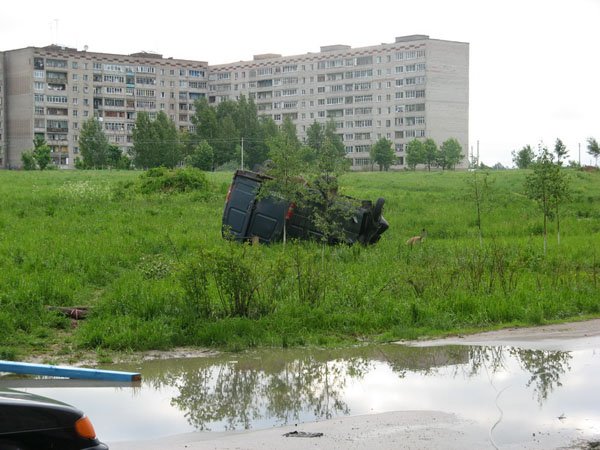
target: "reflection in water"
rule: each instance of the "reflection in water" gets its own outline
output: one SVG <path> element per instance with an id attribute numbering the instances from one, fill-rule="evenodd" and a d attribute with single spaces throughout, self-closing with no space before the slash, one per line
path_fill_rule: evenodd
<path id="1" fill-rule="evenodd" d="M 226 421 L 225 429 L 250 428 L 253 422 L 264 418 L 273 418 L 279 423 L 287 423 L 292 420 L 298 420 L 300 411 L 311 409 L 315 417 L 329 418 L 334 415 L 350 413 L 348 408 L 341 399 L 341 392 L 348 374 L 348 366 L 335 362 L 321 363 L 309 358 L 286 363 L 282 371 L 268 371 L 236 362 L 227 362 L 215 367 L 205 367 L 189 372 L 175 382 L 180 394 L 172 399 L 172 403 L 186 412 L 187 419 L 198 429 L 206 429 L 206 424 L 217 421 Z"/>
<path id="2" fill-rule="evenodd" d="M 530 373 L 531 377 L 527 384 L 527 388 L 533 385 L 540 405 L 547 399 L 549 393 L 553 391 L 555 387 L 562 386 L 560 378 L 571 369 L 569 363 L 572 357 L 569 352 L 534 350 L 511 349 L 510 352 L 518 358 L 524 370 Z"/>
<path id="3" fill-rule="evenodd" d="M 541 406 L 554 388 L 562 386 L 559 378 L 570 370 L 569 362 L 572 357 L 569 352 L 540 350 L 530 350 L 508 347 L 470 347 L 468 368 L 471 375 L 476 375 L 483 369 L 493 374 L 506 368 L 505 359 L 510 356 L 517 361 L 522 369 L 531 376 L 527 384 L 528 388 L 532 386 L 538 402 Z"/>
<path id="4" fill-rule="evenodd" d="M 310 420 L 326 419 L 352 413 L 345 398 L 348 384 L 359 381 L 373 373 L 382 366 L 387 367 L 402 379 L 409 373 L 417 373 L 422 376 L 439 376 L 440 371 L 449 371 L 451 376 L 474 377 L 484 372 L 490 375 L 506 370 L 508 360 L 515 360 L 530 377 L 526 387 L 531 389 L 539 404 L 543 403 L 554 389 L 561 386 L 561 377 L 570 370 L 570 353 L 558 351 L 528 350 L 500 347 L 467 347 L 459 346 L 419 348 L 394 345 L 337 350 L 264 351 L 248 355 L 236 355 L 238 360 L 229 360 L 225 357 L 148 363 L 143 372 L 145 382 L 150 383 L 157 389 L 168 386 L 175 386 L 177 393 L 171 400 L 171 404 L 182 411 L 190 424 L 199 430 L 209 430 L 217 425 L 226 429 L 251 428 L 265 421 L 275 426 L 305 419 Z"/>

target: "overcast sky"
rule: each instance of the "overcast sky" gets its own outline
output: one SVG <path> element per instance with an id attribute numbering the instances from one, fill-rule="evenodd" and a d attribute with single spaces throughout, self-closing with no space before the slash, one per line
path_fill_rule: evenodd
<path id="1" fill-rule="evenodd" d="M 463 0 L 304 0 L 300 1 L 260 0 L 149 2 L 102 0 L 98 2 L 58 0 L 44 1 L 19 0 L 4 3 L 0 21 L 0 51 L 56 43 L 81 49 L 87 44 L 89 51 L 127 54 L 139 51 L 154 51 L 175 58 L 201 60 L 213 64 L 252 59 L 253 54 L 274 53 L 293 55 L 319 51 L 321 45 L 343 44 L 359 47 L 393 42 L 396 36 L 424 33 L 432 38 L 468 42 L 470 46 L 470 145 L 475 149 L 479 140 L 481 160 L 489 165 L 499 162 L 511 166 L 511 151 L 528 144 L 536 148 L 541 141 L 552 149 L 557 138 L 561 138 L 570 152 L 570 159 L 578 159 L 578 143 L 581 147 L 581 163 L 592 163 L 586 151 L 586 139 L 591 136 L 600 140 L 600 0 L 513 0 L 491 1 Z"/>

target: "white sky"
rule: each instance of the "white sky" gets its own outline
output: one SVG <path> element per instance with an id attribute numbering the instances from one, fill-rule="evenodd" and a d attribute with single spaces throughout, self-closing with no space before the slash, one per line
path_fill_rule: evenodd
<path id="1" fill-rule="evenodd" d="M 143 50 L 159 52 L 166 57 L 207 61 L 212 64 L 252 59 L 253 54 L 274 53 L 293 55 L 319 51 L 321 45 L 343 44 L 359 47 L 393 42 L 396 36 L 427 33 L 431 38 L 470 42 L 470 144 L 474 149 L 479 140 L 481 160 L 490 165 L 496 162 L 512 165 L 510 152 L 529 144 L 536 148 L 541 141 L 551 149 L 560 137 L 570 152 L 569 159 L 578 159 L 578 144 L 581 143 L 581 160 L 584 164 L 593 162 L 586 150 L 586 139 L 591 136 L 600 139 L 600 0 L 504 0 L 500 1 L 454 0 L 300 0 L 296 1 L 258 0 L 148 2 L 103 0 L 96 2 L 60 0 L 46 1 L 21 0 L 4 2 L 0 19 L 0 51 L 56 43 L 81 49 L 87 44 L 90 51 L 127 54 Z"/>

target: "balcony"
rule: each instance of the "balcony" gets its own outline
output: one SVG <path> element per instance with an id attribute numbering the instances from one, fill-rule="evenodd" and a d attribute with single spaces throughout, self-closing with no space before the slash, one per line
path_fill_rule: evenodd
<path id="1" fill-rule="evenodd" d="M 67 133 L 68 131 L 68 121 L 64 120 L 48 120 L 46 124 L 46 131 L 49 133 Z"/>
<path id="2" fill-rule="evenodd" d="M 55 91 L 64 91 L 66 90 L 66 86 L 65 84 L 57 83 L 48 83 L 47 88 L 48 90 Z"/>
<path id="3" fill-rule="evenodd" d="M 54 126 L 48 125 L 46 129 L 46 132 L 49 133 L 67 133 L 69 129 L 58 126 Z"/>
<path id="4" fill-rule="evenodd" d="M 68 80 L 68 78 L 67 73 L 63 72 L 58 72 L 46 71 L 46 81 L 49 83 L 67 84 Z"/>
<path id="5" fill-rule="evenodd" d="M 269 87 L 273 86 L 273 81 L 272 79 L 269 79 L 265 80 L 261 80 L 257 82 L 257 86 L 258 88 L 265 87 Z"/>
<path id="6" fill-rule="evenodd" d="M 47 108 L 47 115 L 62 116 L 67 116 L 68 114 L 68 109 L 66 108 Z"/>
<path id="7" fill-rule="evenodd" d="M 53 143 L 56 142 L 63 142 L 67 141 L 67 134 L 65 133 L 50 133 L 46 135 L 46 140 Z"/>
<path id="8" fill-rule="evenodd" d="M 104 117 L 107 118 L 125 118 L 125 112 L 123 111 L 119 111 L 112 110 L 108 111 L 104 111 Z"/>

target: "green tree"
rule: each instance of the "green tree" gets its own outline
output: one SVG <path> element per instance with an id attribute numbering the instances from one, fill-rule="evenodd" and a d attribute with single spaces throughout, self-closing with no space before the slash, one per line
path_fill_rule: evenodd
<path id="1" fill-rule="evenodd" d="M 321 149 L 324 143 L 325 139 L 325 125 L 314 120 L 307 130 L 306 141 L 306 149 L 305 160 L 308 164 L 312 165 L 316 163 L 317 156 Z"/>
<path id="2" fill-rule="evenodd" d="M 198 144 L 198 142 L 195 137 L 195 133 L 190 132 L 187 128 L 180 130 L 178 138 L 179 140 L 181 151 L 181 155 L 182 161 L 193 152 L 195 148 Z"/>
<path id="3" fill-rule="evenodd" d="M 466 180 L 470 190 L 470 196 L 474 203 L 476 208 L 476 221 L 480 246 L 483 246 L 483 235 L 482 216 L 487 207 L 491 205 L 490 199 L 491 187 L 494 180 L 490 180 L 489 173 L 485 172 L 481 174 L 480 170 L 473 170 L 472 174 L 473 174 L 472 178 Z"/>
<path id="4" fill-rule="evenodd" d="M 557 138 L 555 143 L 554 152 L 557 158 L 557 164 L 562 164 L 562 160 L 561 159 L 567 155 L 568 151 L 565 145 L 562 141 L 561 139 Z"/>
<path id="5" fill-rule="evenodd" d="M 127 155 L 125 155 L 119 146 L 110 143 L 108 150 L 108 165 L 114 169 L 127 170 L 131 168 L 131 161 Z"/>
<path id="6" fill-rule="evenodd" d="M 160 160 L 158 140 L 159 138 L 147 112 L 138 112 L 134 128 L 132 133 L 133 145 L 131 152 L 135 166 L 139 168 L 150 168 L 160 166 Z"/>
<path id="7" fill-rule="evenodd" d="M 527 196 L 536 202 L 542 211 L 543 215 L 544 255 L 546 253 L 547 247 L 547 222 L 557 216 L 557 231 L 558 241 L 560 245 L 560 232 L 559 205 L 569 198 L 569 183 L 560 165 L 553 163 L 553 155 L 549 152 L 547 148 L 542 148 L 540 153 L 533 166 L 533 173 L 527 176 L 525 183 L 525 187 Z"/>
<path id="8" fill-rule="evenodd" d="M 325 137 L 324 132 L 325 130 L 322 124 L 314 120 L 307 130 L 307 140 L 306 144 L 317 151 L 322 147 Z"/>
<path id="9" fill-rule="evenodd" d="M 161 110 L 157 115 L 156 119 L 152 124 L 156 130 L 156 134 L 159 140 L 158 144 L 159 148 L 158 154 L 159 156 L 159 162 L 157 166 L 162 165 L 169 168 L 173 168 L 179 164 L 182 160 L 182 155 L 183 151 L 181 143 L 179 139 L 179 134 L 175 123 Z"/>
<path id="10" fill-rule="evenodd" d="M 423 143 L 424 153 L 423 151 L 424 159 L 424 164 L 426 164 L 429 172 L 431 170 L 431 166 L 436 163 L 439 157 L 439 151 L 437 145 L 433 139 L 427 138 Z"/>
<path id="11" fill-rule="evenodd" d="M 159 111 L 156 120 L 151 121 L 148 114 L 145 112 L 138 113 L 135 126 L 132 134 L 133 140 L 132 154 L 135 165 L 140 168 L 150 168 L 162 166 L 172 168 L 181 162 L 182 156 L 182 146 L 180 142 L 177 129 L 173 121 L 169 119 L 163 111 Z"/>
<path id="12" fill-rule="evenodd" d="M 36 135 L 33 142 L 34 146 L 32 152 L 32 156 L 40 170 L 45 170 L 51 161 L 51 148 L 46 142 L 43 136 Z"/>
<path id="13" fill-rule="evenodd" d="M 551 202 L 554 207 L 554 214 L 556 218 L 557 226 L 557 244 L 560 245 L 561 240 L 560 229 L 560 205 L 570 200 L 571 196 L 570 181 L 564 170 L 559 163 L 554 167 L 551 189 Z"/>
<path id="14" fill-rule="evenodd" d="M 372 161 L 379 165 L 380 171 L 385 170 L 389 170 L 389 167 L 394 163 L 396 159 L 393 147 L 393 143 L 389 140 L 385 138 L 380 138 L 371 148 L 370 153 L 370 157 Z"/>
<path id="15" fill-rule="evenodd" d="M 119 164 L 122 154 L 122 152 L 119 146 L 113 144 L 109 144 L 107 155 L 107 157 L 108 165 L 113 168 L 117 168 Z"/>
<path id="16" fill-rule="evenodd" d="M 416 139 L 414 139 L 408 143 L 406 147 L 406 164 L 411 170 L 415 170 L 417 165 L 425 163 L 424 148 L 423 143 Z"/>
<path id="17" fill-rule="evenodd" d="M 258 139 L 261 149 L 256 151 L 259 153 L 258 162 L 257 164 L 261 164 L 265 162 L 269 157 L 270 149 L 268 144 L 272 138 L 273 138 L 278 134 L 279 130 L 278 126 L 273 119 L 269 116 L 263 116 L 259 118 L 259 135 Z"/>
<path id="18" fill-rule="evenodd" d="M 454 169 L 456 165 L 460 162 L 464 155 L 462 153 L 462 148 L 458 141 L 454 138 L 450 138 L 443 142 L 439 150 L 438 155 L 438 165 L 443 169 Z"/>
<path id="19" fill-rule="evenodd" d="M 209 171 L 213 170 L 214 160 L 214 152 L 212 147 L 206 140 L 202 140 L 195 148 L 192 153 L 188 155 L 185 159 L 185 163 L 190 166 L 195 167 L 202 170 Z"/>
<path id="20" fill-rule="evenodd" d="M 272 178 L 264 183 L 262 195 L 270 195 L 284 199 L 289 202 L 299 206 L 303 203 L 306 190 L 303 175 L 305 169 L 302 146 L 296 135 L 296 130 L 295 126 L 290 118 L 286 117 L 282 126 L 275 136 L 271 137 L 268 142 L 269 150 L 269 157 L 272 163 L 268 173 Z M 283 237 L 284 244 L 286 243 L 287 237 L 287 222 L 284 216 Z M 288 213 L 284 207 L 284 214 Z"/>
<path id="21" fill-rule="evenodd" d="M 191 121 L 194 125 L 195 129 L 195 140 L 192 146 L 197 145 L 201 140 L 205 140 L 210 143 L 213 142 L 217 135 L 218 122 L 215 109 L 209 105 L 206 98 L 202 98 L 194 102 L 195 113 L 191 117 Z"/>
<path id="22" fill-rule="evenodd" d="M 596 139 L 592 137 L 587 138 L 587 150 L 588 154 L 595 158 L 595 165 L 598 166 L 598 157 L 600 157 L 600 147 Z"/>
<path id="23" fill-rule="evenodd" d="M 107 137 L 103 131 L 101 122 L 96 118 L 90 118 L 83 123 L 79 138 L 79 145 L 84 167 L 99 169 L 108 166 L 109 150 L 109 145 Z"/>
<path id="24" fill-rule="evenodd" d="M 33 152 L 31 149 L 30 151 L 26 151 L 22 152 L 21 156 L 22 166 L 23 170 L 35 170 L 37 169 L 37 165 L 34 157 L 33 156 Z"/>
<path id="25" fill-rule="evenodd" d="M 324 140 L 320 150 L 316 157 L 317 169 L 320 174 L 335 176 L 339 176 L 349 169 L 351 162 L 346 156 L 345 148 L 341 136 L 336 133 L 336 126 L 332 119 L 326 123 L 324 130 Z"/>
<path id="26" fill-rule="evenodd" d="M 238 135 L 238 131 L 234 119 L 231 115 L 225 115 L 223 118 L 219 119 L 219 125 L 216 138 L 211 145 L 213 146 L 215 155 L 215 164 L 217 167 L 235 160 L 239 167 L 239 156 L 241 140 Z"/>
<path id="27" fill-rule="evenodd" d="M 512 159 L 517 168 L 522 169 L 526 169 L 531 166 L 535 159 L 535 154 L 533 150 L 530 145 L 527 145 L 517 152 L 518 151 L 512 151 Z"/>
<path id="28" fill-rule="evenodd" d="M 277 126 L 272 119 L 258 116 L 256 104 L 253 99 L 240 95 L 239 101 L 228 100 L 220 103 L 216 106 L 209 105 L 205 98 L 195 101 L 195 113 L 190 119 L 195 126 L 195 130 L 187 147 L 190 154 L 203 139 L 213 147 L 215 166 L 220 166 L 234 161 L 237 167 L 241 161 L 242 139 L 243 143 L 244 166 L 253 167 L 264 162 L 268 157 L 269 151 L 268 140 L 277 133 Z"/>
<path id="29" fill-rule="evenodd" d="M 244 139 L 244 165 L 251 168 L 258 164 L 263 163 L 268 156 L 268 147 L 262 139 L 262 133 L 261 124 L 257 112 L 256 106 L 252 98 L 247 99 L 244 95 L 240 95 L 237 105 L 237 110 L 234 121 L 238 129 L 237 134 Z"/>
<path id="30" fill-rule="evenodd" d="M 335 123 L 331 120 L 325 125 L 323 143 L 316 155 L 316 164 L 312 165 L 312 189 L 308 204 L 311 210 L 311 215 L 318 229 L 322 230 L 324 243 L 329 241 L 333 238 L 343 239 L 343 229 L 342 224 L 352 213 L 351 208 L 341 209 L 345 206 L 344 202 L 334 201 L 338 195 L 338 178 L 349 169 L 351 162 L 346 156 L 345 149 L 342 139 L 336 132 Z"/>

